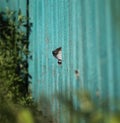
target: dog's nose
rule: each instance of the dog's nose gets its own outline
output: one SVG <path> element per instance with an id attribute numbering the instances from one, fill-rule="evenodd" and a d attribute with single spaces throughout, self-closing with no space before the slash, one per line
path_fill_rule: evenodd
<path id="1" fill-rule="evenodd" d="M 56 52 L 54 51 L 51 52 L 53 53 L 51 54 L 56 55 Z"/>

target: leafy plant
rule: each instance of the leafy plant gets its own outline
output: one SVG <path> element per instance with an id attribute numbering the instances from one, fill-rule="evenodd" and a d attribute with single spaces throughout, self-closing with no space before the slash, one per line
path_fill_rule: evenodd
<path id="1" fill-rule="evenodd" d="M 27 59 L 30 52 L 29 53 L 28 47 L 29 43 L 28 36 L 26 32 L 26 25 L 29 26 L 31 25 L 27 24 L 26 23 L 28 18 L 22 15 L 21 10 L 18 11 L 18 12 L 7 9 L 6 10 L 6 11 L 0 13 L 0 74 L 0 98 L 4 98 L 9 99 L 15 102 L 17 102 L 28 95 L 28 83 L 29 83 L 28 79 L 29 75 L 28 70 L 28 64 Z"/>
<path id="2" fill-rule="evenodd" d="M 25 16 L 23 16 L 21 10 L 17 11 L 15 11 L 9 10 L 7 7 L 6 11 L 2 12 L 0 12 L 0 122 L 9 123 L 15 121 L 15 117 L 17 112 L 16 110 L 19 106 L 17 105 L 25 106 L 23 107 L 28 106 L 33 104 L 33 102 L 29 90 L 28 92 L 29 77 L 31 77 L 28 72 L 28 59 L 30 52 L 28 49 L 29 41 L 29 35 L 31 24 L 28 23 L 29 18 Z"/>

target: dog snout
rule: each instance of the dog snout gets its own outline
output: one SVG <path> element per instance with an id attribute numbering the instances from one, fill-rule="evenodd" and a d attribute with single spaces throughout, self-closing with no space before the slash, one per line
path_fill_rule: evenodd
<path id="1" fill-rule="evenodd" d="M 52 54 L 55 55 L 56 55 L 56 51 L 52 51 Z"/>

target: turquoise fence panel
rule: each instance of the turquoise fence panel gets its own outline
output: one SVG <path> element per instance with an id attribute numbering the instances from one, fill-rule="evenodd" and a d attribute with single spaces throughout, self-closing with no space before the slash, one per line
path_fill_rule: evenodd
<path id="1" fill-rule="evenodd" d="M 48 97 L 53 105 L 54 110 L 58 109 L 57 110 L 58 121 L 60 116 L 60 111 L 63 110 L 61 105 L 59 104 L 57 100 L 53 100 L 53 95 L 57 93 L 57 92 L 62 93 L 64 92 L 67 96 L 71 96 L 71 92 L 76 92 L 76 90 L 80 90 L 84 89 L 90 92 L 93 98 L 97 99 L 99 101 L 103 98 L 110 102 L 110 107 L 113 111 L 112 101 L 120 98 L 120 61 L 120 6 L 119 8 L 120 3 L 119 0 L 56 0 L 0 0 L 0 11 L 5 9 L 7 7 L 14 10 L 18 10 L 20 8 L 22 12 L 26 14 L 26 10 L 29 9 L 30 20 L 33 24 L 32 31 L 30 38 L 30 49 L 32 57 L 32 60 L 29 61 L 29 70 L 32 77 L 32 81 L 31 88 L 33 96 L 38 101 L 42 94 Z M 56 59 L 52 56 L 52 51 L 59 47 L 62 47 L 62 64 L 60 65 L 58 64 Z M 73 98 L 75 105 L 77 104 L 75 96 Z"/>
<path id="2" fill-rule="evenodd" d="M 93 98 L 97 99 L 99 101 L 102 99 L 106 99 L 110 104 L 110 109 L 114 110 L 115 107 L 111 105 L 114 100 L 120 99 L 120 61 L 120 11 L 120 1 L 118 0 L 55 0 L 0 0 L 0 11 L 5 10 L 6 6 L 7 7 L 13 10 L 17 10 L 21 9 L 23 14 L 26 15 L 28 8 L 29 10 L 30 20 L 33 24 L 32 31 L 30 38 L 30 49 L 32 57 L 32 60 L 29 61 L 29 70 L 32 77 L 32 81 L 31 88 L 33 96 L 38 101 L 41 95 L 47 96 L 53 105 L 53 109 L 57 111 L 58 120 L 60 117 L 60 111 L 63 111 L 62 107 L 57 100 L 53 100 L 53 95 L 57 93 L 57 92 L 62 93 L 64 92 L 66 96 L 71 96 L 71 92 L 76 92 L 76 90 L 80 90 L 84 89 L 90 92 Z M 62 65 L 58 64 L 56 59 L 52 56 L 52 51 L 59 47 L 62 47 Z M 76 106 L 77 104 L 76 99 L 73 95 L 73 99 Z"/>
<path id="3" fill-rule="evenodd" d="M 21 10 L 24 16 L 25 14 L 26 16 L 26 12 L 27 0 L 0 0 L 0 11 L 5 10 L 7 8 L 11 9 L 9 10 L 14 10 L 18 11 L 20 8 Z"/>
<path id="4" fill-rule="evenodd" d="M 120 36 L 120 27 L 119 0 L 111 1 L 113 0 L 30 0 L 29 8 L 30 18 L 33 24 L 32 31 L 30 39 L 30 48 L 33 60 L 29 62 L 29 70 L 32 76 L 32 84 L 31 86 L 33 97 L 38 100 L 42 94 L 46 95 L 49 99 L 53 95 L 58 92 L 62 93 L 64 90 L 70 97 L 70 91 L 74 91 L 82 89 L 88 90 L 92 94 L 93 98 L 98 98 L 99 94 L 99 99 L 104 98 L 112 104 L 112 100 L 120 98 L 120 76 L 119 78 L 120 70 Z M 58 47 L 62 47 L 62 65 L 58 64 L 56 59 L 52 56 L 52 51 Z M 54 108 L 58 106 L 57 102 L 53 102 L 52 98 L 51 101 L 54 105 Z"/>

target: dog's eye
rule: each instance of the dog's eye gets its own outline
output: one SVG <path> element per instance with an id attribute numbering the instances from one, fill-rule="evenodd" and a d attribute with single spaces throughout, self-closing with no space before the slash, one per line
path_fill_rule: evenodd
<path id="1" fill-rule="evenodd" d="M 58 64 L 62 64 L 62 48 L 60 47 L 58 48 L 53 51 L 52 52 L 53 56 L 57 58 L 58 60 Z"/>

